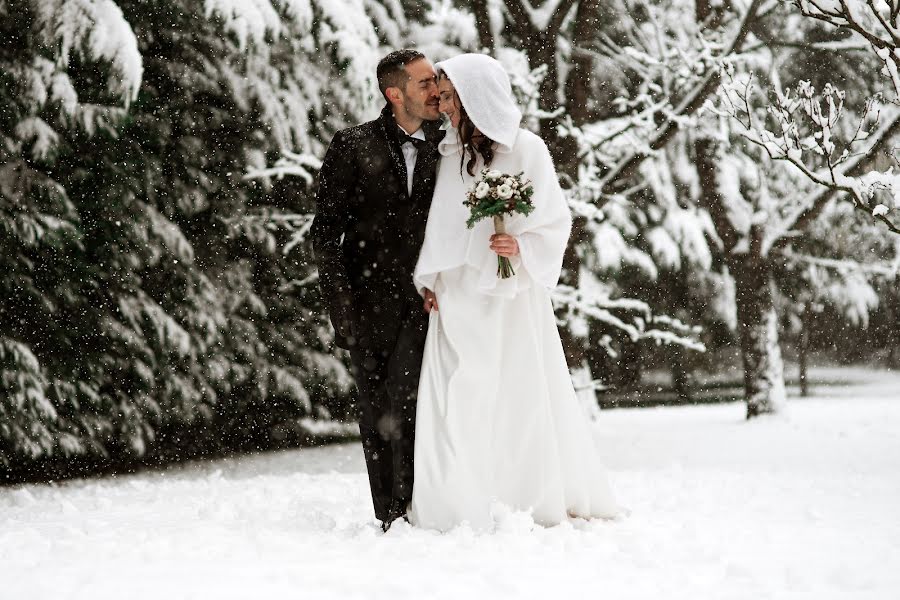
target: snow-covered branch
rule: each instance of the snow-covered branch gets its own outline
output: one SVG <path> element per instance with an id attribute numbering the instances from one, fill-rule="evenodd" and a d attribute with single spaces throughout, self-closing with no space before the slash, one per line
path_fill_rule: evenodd
<path id="1" fill-rule="evenodd" d="M 900 122 L 900 111 L 891 111 L 886 122 L 879 125 L 878 98 L 868 99 L 849 135 L 841 135 L 848 121 L 844 105 L 845 93 L 829 84 L 818 94 L 808 81 L 802 81 L 795 89 L 777 93 L 766 108 L 767 119 L 759 119 L 754 108 L 757 104 L 753 91 L 752 74 L 736 76 L 733 68 L 725 68 L 725 82 L 719 91 L 720 107 L 711 109 L 741 125 L 740 134 L 748 141 L 764 149 L 771 159 L 790 163 L 809 180 L 849 201 L 858 209 L 881 223 L 894 233 L 900 233 L 900 174 L 893 166 L 884 171 L 854 172 L 861 158 L 874 154 Z M 802 205 L 789 213 L 785 222 L 767 241 L 767 247 L 796 226 L 801 215 L 812 207 Z M 820 196 L 816 202 L 828 201 L 825 196 Z"/>
<path id="2" fill-rule="evenodd" d="M 687 118 L 694 114 L 719 87 L 720 79 L 719 70 L 709 69 L 706 75 L 684 94 L 678 102 L 669 110 L 663 123 L 656 128 L 656 133 L 649 139 L 645 148 L 640 148 L 619 160 L 614 167 L 607 172 L 599 182 L 599 190 L 605 196 L 609 189 L 613 188 L 626 177 L 655 150 L 662 148 L 685 123 Z M 723 61 L 740 51 L 750 32 L 750 26 L 756 18 L 763 0 L 752 0 L 739 21 L 734 34 L 717 59 Z"/>
<path id="3" fill-rule="evenodd" d="M 287 176 L 294 176 L 301 177 L 307 185 L 312 185 L 316 174 L 321 167 L 321 160 L 317 157 L 310 154 L 294 153 L 283 149 L 282 156 L 270 167 L 249 169 L 242 179 L 246 180 L 255 179 L 267 179 L 272 178 L 281 179 Z"/>
<path id="4" fill-rule="evenodd" d="M 48 42 L 48 46 L 57 48 L 57 62 L 64 67 L 69 64 L 71 54 L 76 53 L 87 59 L 108 62 L 114 75 L 108 79 L 108 89 L 119 96 L 126 105 L 136 98 L 142 77 L 143 65 L 136 38 L 130 24 L 126 21 L 120 8 L 111 0 L 45 0 L 41 2 L 34 2 L 42 35 Z"/>
<path id="5" fill-rule="evenodd" d="M 312 226 L 314 218 L 314 214 L 308 213 L 296 213 L 292 214 L 274 214 L 263 217 L 267 228 L 272 231 L 279 230 L 284 230 L 290 232 L 290 238 L 282 250 L 283 254 L 287 254 L 294 248 L 305 241 Z"/>
<path id="6" fill-rule="evenodd" d="M 269 210 L 255 214 L 236 216 L 225 221 L 231 228 L 233 234 L 239 232 L 248 238 L 266 245 L 269 251 L 275 251 L 276 243 L 272 233 L 280 231 L 287 232 L 290 237 L 282 249 L 282 254 L 287 255 L 297 246 L 305 242 L 312 226 L 314 214 L 308 213 L 281 213 Z"/>
<path id="7" fill-rule="evenodd" d="M 857 271 L 869 275 L 884 277 L 892 280 L 900 276 L 900 254 L 893 263 L 863 263 L 855 260 L 823 258 L 801 253 L 797 253 L 786 251 L 784 257 L 803 263 L 835 270 L 841 272 Z"/>
<path id="8" fill-rule="evenodd" d="M 534 7 L 526 0 L 504 0 L 508 11 L 513 20 L 520 29 L 524 31 L 544 32 L 551 37 L 555 35 L 565 18 L 579 0 L 545 0 L 539 7 Z"/>
<path id="9" fill-rule="evenodd" d="M 884 63 L 886 71 L 898 96 L 900 96 L 900 24 L 898 17 L 900 13 L 900 0 L 792 0 L 803 15 L 853 32 L 867 42 Z"/>
<path id="10" fill-rule="evenodd" d="M 684 49 L 666 46 L 663 36 L 653 36 L 657 44 L 650 52 L 641 52 L 633 48 L 624 54 L 616 51 L 616 46 L 608 42 L 606 54 L 616 56 L 647 71 L 645 78 L 652 73 L 656 77 L 649 83 L 647 99 L 651 98 L 650 92 L 662 92 L 662 100 L 644 101 L 642 110 L 632 114 L 638 128 L 652 122 L 651 133 L 642 144 L 616 159 L 597 182 L 594 199 L 602 205 L 615 196 L 622 183 L 639 165 L 656 151 L 665 146 L 679 130 L 693 123 L 692 117 L 720 85 L 720 71 L 711 65 L 723 64 L 740 52 L 750 32 L 750 28 L 763 4 L 762 0 L 752 0 L 737 22 L 730 39 L 719 47 L 701 42 L 699 46 L 699 54 L 685 54 Z M 659 80 L 669 83 L 669 95 L 665 94 L 666 84 L 653 83 Z M 674 72 L 680 76 L 673 78 L 668 72 Z M 684 78 L 683 73 L 692 74 L 691 78 Z"/>
<path id="11" fill-rule="evenodd" d="M 633 342 L 641 340 L 652 340 L 659 344 L 675 345 L 699 351 L 705 351 L 705 346 L 693 337 L 701 333 L 701 328 L 688 326 L 671 317 L 660 315 L 653 315 L 650 306 L 644 302 L 627 298 L 615 299 L 595 294 L 589 294 L 583 290 L 564 285 L 558 285 L 551 294 L 555 306 L 565 311 L 569 318 L 587 317 L 604 323 L 627 334 Z"/>

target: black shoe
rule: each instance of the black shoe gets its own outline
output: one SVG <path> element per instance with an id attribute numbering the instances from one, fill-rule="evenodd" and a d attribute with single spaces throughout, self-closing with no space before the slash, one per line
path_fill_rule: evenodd
<path id="1" fill-rule="evenodd" d="M 393 515 L 389 517 L 389 519 L 382 522 L 382 529 L 385 534 L 388 531 L 393 523 L 398 519 L 402 519 L 408 523 L 410 523 L 408 515 L 405 511 L 404 513 L 397 515 Z"/>

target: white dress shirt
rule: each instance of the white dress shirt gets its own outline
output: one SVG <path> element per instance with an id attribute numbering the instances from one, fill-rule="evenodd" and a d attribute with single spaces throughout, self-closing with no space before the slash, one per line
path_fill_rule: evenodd
<path id="1" fill-rule="evenodd" d="M 407 141 L 400 145 L 404 155 L 406 166 L 408 185 L 408 193 L 411 197 L 413 186 L 413 178 L 417 155 L 417 148 L 411 142 Z M 405 129 L 398 125 L 401 131 L 412 137 L 423 140 L 427 139 L 421 126 L 416 132 L 409 134 Z"/>

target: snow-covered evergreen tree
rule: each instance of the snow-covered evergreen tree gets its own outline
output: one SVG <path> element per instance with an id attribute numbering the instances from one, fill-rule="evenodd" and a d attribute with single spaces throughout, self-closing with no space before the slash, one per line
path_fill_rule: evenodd
<path id="1" fill-rule="evenodd" d="M 0 463 L 7 464 L 22 456 L 30 458 L 86 452 L 109 432 L 109 417 L 96 415 L 97 390 L 89 381 L 67 377 L 58 380 L 58 362 L 76 362 L 82 349 L 74 343 L 76 325 L 66 319 L 86 303 L 75 277 L 82 271 L 79 255 L 84 249 L 81 217 L 55 167 L 60 144 L 67 136 L 112 131 L 134 98 L 141 80 L 142 62 L 133 33 L 118 7 L 108 0 L 60 2 L 0 2 L 0 103 L 0 236 L 3 273 L 0 328 L 4 374 L 0 382 L 4 426 L 0 428 Z M 74 72 L 91 73 L 94 87 L 91 94 L 82 93 Z"/>
<path id="2" fill-rule="evenodd" d="M 209 450 L 212 445 L 271 444 L 276 423 L 282 435 L 302 436 L 306 416 L 325 416 L 349 390 L 349 376 L 341 362 L 331 356 L 317 293 L 296 284 L 311 277 L 309 262 L 280 251 L 291 239 L 276 217 L 310 206 L 309 192 L 290 185 L 267 187 L 241 177 L 288 148 L 310 155 L 321 152 L 331 132 L 372 106 L 370 88 L 358 82 L 372 78 L 376 34 L 369 2 L 143 2 L 82 1 L 0 2 L 4 46 L 0 51 L 0 163 L 0 243 L 3 247 L 2 348 L 0 459 L 4 464 L 76 454 L 97 456 Z"/>

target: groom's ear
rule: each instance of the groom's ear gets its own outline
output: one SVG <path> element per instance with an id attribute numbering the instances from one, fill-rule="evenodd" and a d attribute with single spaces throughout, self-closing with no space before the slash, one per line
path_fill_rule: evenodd
<path id="1" fill-rule="evenodd" d="M 402 93 L 399 87 L 389 87 L 385 89 L 385 94 L 389 102 L 393 105 L 398 105 L 402 104 Z"/>

